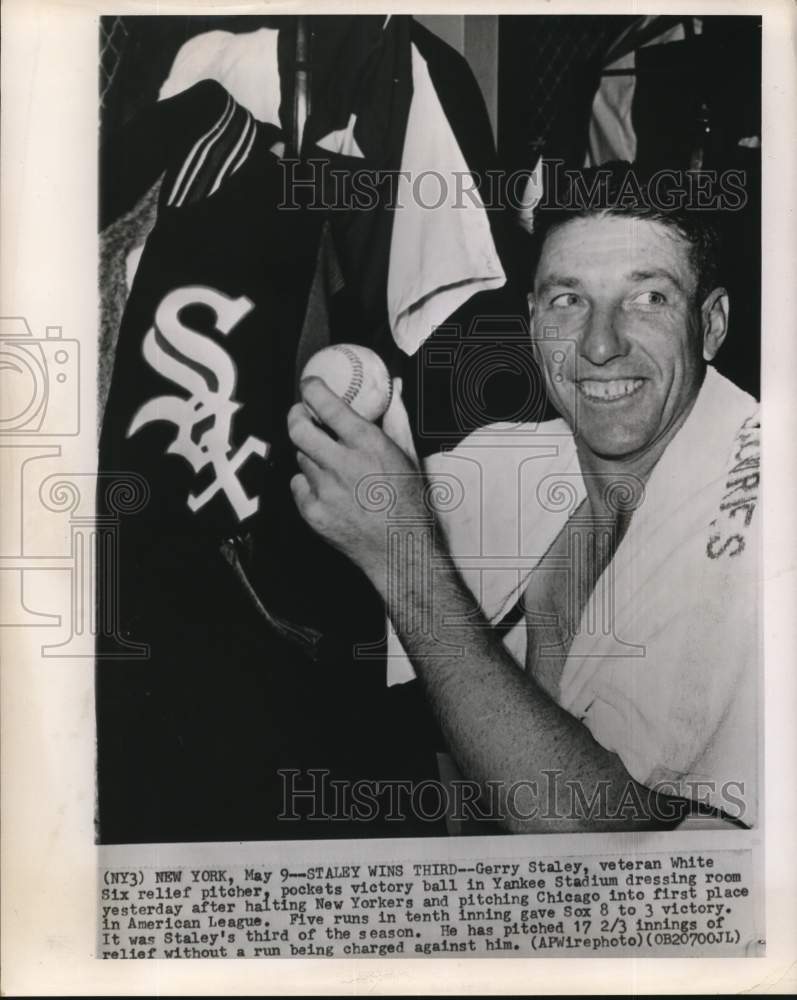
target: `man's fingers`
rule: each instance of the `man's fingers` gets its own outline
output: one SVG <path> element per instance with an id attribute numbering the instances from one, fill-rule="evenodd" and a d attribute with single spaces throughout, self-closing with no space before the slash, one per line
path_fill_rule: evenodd
<path id="1" fill-rule="evenodd" d="M 311 487 L 305 475 L 300 473 L 293 476 L 290 482 L 291 491 L 295 502 L 298 508 L 301 512 L 314 495 Z"/>
<path id="2" fill-rule="evenodd" d="M 304 403 L 300 402 L 293 405 L 288 414 L 287 420 L 289 437 L 298 450 L 311 458 L 318 465 L 325 468 L 331 468 L 340 462 L 342 448 L 325 431 L 314 422 Z"/>
<path id="3" fill-rule="evenodd" d="M 323 380 L 315 376 L 302 380 L 300 388 L 304 402 L 320 421 L 332 430 L 342 442 L 349 442 L 366 427 L 370 426 L 369 422 L 356 413 L 345 401 L 331 391 Z"/>
<path id="4" fill-rule="evenodd" d="M 402 378 L 398 376 L 393 379 L 393 390 L 389 406 L 382 419 L 382 430 L 405 454 L 415 467 L 420 467 L 407 412 L 402 397 Z"/>
<path id="5" fill-rule="evenodd" d="M 308 456 L 301 452 L 297 452 L 297 463 L 311 490 L 318 496 L 320 488 L 320 483 L 324 473 L 321 467 L 317 464 Z"/>

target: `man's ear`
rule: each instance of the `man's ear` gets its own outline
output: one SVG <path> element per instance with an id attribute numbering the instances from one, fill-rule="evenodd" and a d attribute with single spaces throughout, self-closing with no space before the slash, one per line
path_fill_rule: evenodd
<path id="1" fill-rule="evenodd" d="M 706 298 L 701 309 L 702 334 L 703 346 L 703 357 L 705 361 L 710 362 L 715 358 L 727 334 L 729 314 L 729 299 L 727 291 L 723 288 L 715 288 Z"/>

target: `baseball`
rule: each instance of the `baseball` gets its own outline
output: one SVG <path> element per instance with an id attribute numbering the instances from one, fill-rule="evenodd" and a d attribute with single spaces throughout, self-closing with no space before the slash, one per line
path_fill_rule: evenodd
<path id="1" fill-rule="evenodd" d="M 375 421 L 384 414 L 390 404 L 392 393 L 392 380 L 382 359 L 372 349 L 354 344 L 337 344 L 322 349 L 310 358 L 302 373 L 302 379 L 312 376 L 320 377 L 332 391 L 338 395 L 360 415 L 370 421 Z"/>

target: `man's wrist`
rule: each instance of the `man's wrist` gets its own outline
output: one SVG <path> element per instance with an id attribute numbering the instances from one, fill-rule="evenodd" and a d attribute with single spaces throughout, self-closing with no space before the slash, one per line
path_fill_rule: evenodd
<path id="1" fill-rule="evenodd" d="M 378 556 L 366 561 L 362 567 L 372 584 L 389 607 L 397 600 L 404 606 L 409 600 L 422 598 L 430 594 L 433 571 L 443 552 L 436 539 L 437 530 L 433 520 L 408 522 L 395 521 L 387 523 L 384 549 Z"/>

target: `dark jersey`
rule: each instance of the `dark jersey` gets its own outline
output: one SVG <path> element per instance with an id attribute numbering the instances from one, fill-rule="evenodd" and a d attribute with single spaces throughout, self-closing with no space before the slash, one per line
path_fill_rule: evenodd
<path id="1" fill-rule="evenodd" d="M 120 521 L 117 550 L 100 564 L 99 614 L 109 624 L 97 650 L 99 834 L 104 841 L 288 838 L 307 834 L 302 822 L 280 819 L 290 776 L 279 771 L 320 767 L 351 780 L 388 774 L 394 746 L 402 777 L 415 766 L 386 722 L 384 676 L 378 665 L 384 612 L 360 573 L 308 529 L 295 510 L 288 483 L 296 468 L 284 421 L 295 394 L 295 353 L 314 270 L 323 213 L 283 209 L 282 165 L 270 151 L 278 130 L 258 123 L 216 83 L 206 81 L 155 109 L 159 115 L 185 126 L 171 141 L 155 227 L 147 239 L 122 322 L 100 443 L 100 471 L 107 477 L 132 473 L 147 485 L 148 503 Z M 145 659 L 120 659 L 120 640 L 149 648 Z M 353 836 L 351 822 L 330 823 L 328 836 Z M 354 645 L 369 646 L 371 659 L 354 657 Z M 107 512 L 107 492 L 98 495 L 99 517 Z"/>

